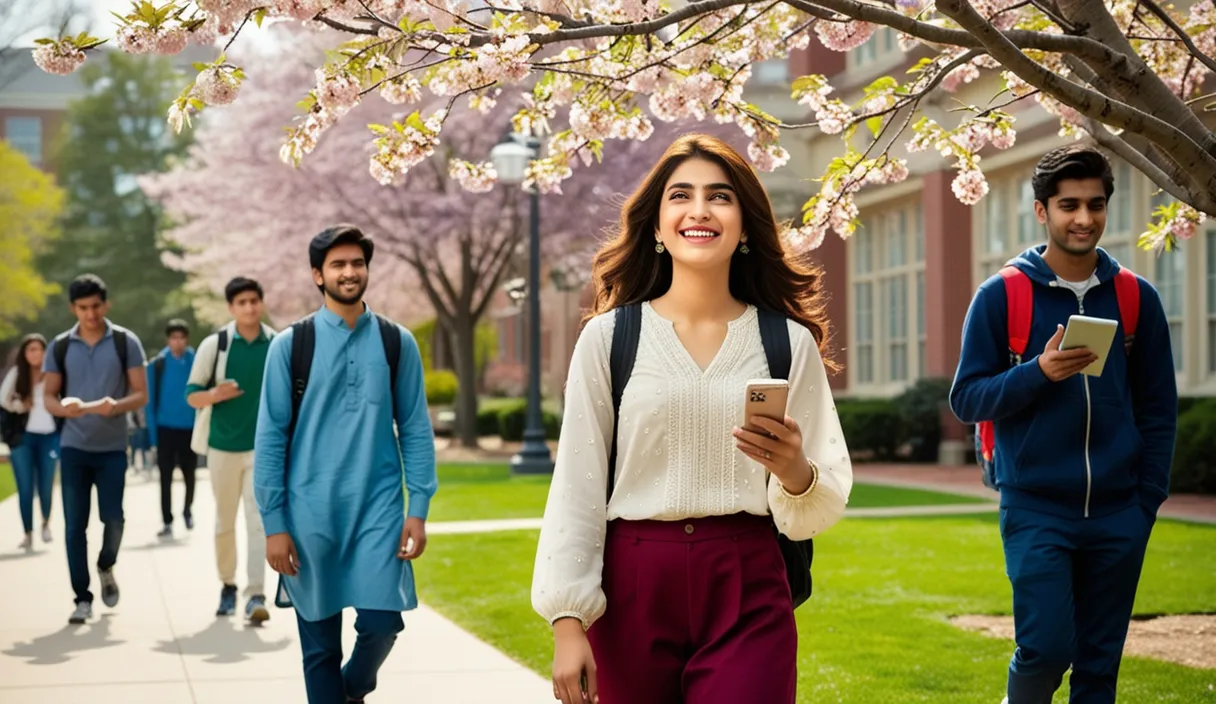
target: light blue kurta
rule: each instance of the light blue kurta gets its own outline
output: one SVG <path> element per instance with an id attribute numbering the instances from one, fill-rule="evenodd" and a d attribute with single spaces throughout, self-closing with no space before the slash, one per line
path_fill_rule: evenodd
<path id="1" fill-rule="evenodd" d="M 291 411 L 291 329 L 275 336 L 268 353 L 257 426 L 255 449 L 255 496 L 267 536 L 288 531 L 293 538 L 301 564 L 298 576 L 284 578 L 288 593 L 299 615 L 309 622 L 324 619 L 348 607 L 402 612 L 417 607 L 412 564 L 397 558 L 405 516 L 426 518 L 437 484 L 433 433 L 427 411 L 421 359 L 415 339 L 403 328 L 397 384 L 398 436 L 394 437 L 392 397 L 379 327 L 368 309 L 351 331 L 343 319 L 322 306 L 315 316 L 315 355 L 298 419 L 285 480 L 284 462 Z M 408 512 L 402 492 L 403 472 L 408 495 Z"/>

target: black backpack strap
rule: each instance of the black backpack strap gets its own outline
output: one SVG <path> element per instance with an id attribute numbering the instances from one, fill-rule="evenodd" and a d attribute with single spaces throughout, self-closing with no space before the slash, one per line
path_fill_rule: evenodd
<path id="1" fill-rule="evenodd" d="M 123 381 L 124 397 L 129 390 L 128 365 L 128 346 L 127 342 L 128 338 L 126 332 L 115 327 L 112 330 L 112 340 L 115 347 L 120 364 L 121 372 L 121 377 Z"/>
<path id="2" fill-rule="evenodd" d="M 292 324 L 291 382 L 291 418 L 288 430 L 288 449 L 292 439 L 310 374 L 315 346 L 315 332 L 313 316 L 310 315 Z"/>
<path id="3" fill-rule="evenodd" d="M 221 329 L 217 334 L 217 345 L 215 357 L 213 359 L 213 366 L 208 388 L 213 388 L 216 384 L 218 368 L 219 355 L 227 350 L 229 338 L 227 329 Z"/>
<path id="4" fill-rule="evenodd" d="M 783 314 L 768 310 L 759 310 L 759 326 L 762 343 L 772 378 L 788 380 L 791 366 L 791 348 L 787 320 Z"/>
<path id="5" fill-rule="evenodd" d="M 151 402 L 154 415 L 159 415 L 159 397 L 161 393 L 163 376 L 165 364 L 165 359 L 163 351 L 152 359 L 154 383 L 154 393 Z"/>
<path id="6" fill-rule="evenodd" d="M 65 333 L 54 340 L 53 349 L 53 353 L 56 363 L 61 375 L 60 398 L 68 397 L 67 388 L 67 377 L 66 358 L 68 349 L 70 342 L 70 333 Z"/>
<path id="7" fill-rule="evenodd" d="M 614 489 L 616 476 L 618 425 L 619 427 L 619 412 L 624 389 L 628 382 L 634 365 L 639 344 L 642 313 L 640 303 L 618 307 L 615 311 L 615 322 L 610 357 L 611 385 L 614 417 L 612 442 L 610 448 L 607 483 L 607 495 L 610 500 Z"/>
<path id="8" fill-rule="evenodd" d="M 396 390 L 402 344 L 400 330 L 396 323 L 386 317 L 376 314 L 384 353 L 389 368 L 390 386 L 394 416 L 394 420 L 398 420 L 396 401 Z"/>

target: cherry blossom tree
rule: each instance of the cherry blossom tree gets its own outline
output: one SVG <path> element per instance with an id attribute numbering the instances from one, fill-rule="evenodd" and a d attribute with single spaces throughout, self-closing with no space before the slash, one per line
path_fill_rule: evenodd
<path id="1" fill-rule="evenodd" d="M 118 24 L 117 42 L 125 51 L 173 53 L 190 41 L 232 43 L 246 26 L 272 20 L 335 29 L 344 34 L 316 72 L 317 83 L 300 105 L 304 113 L 288 134 L 280 156 L 297 164 L 354 105 L 374 93 L 391 103 L 420 103 L 424 93 L 447 100 L 443 107 L 372 128 L 371 176 L 392 184 L 435 152 L 460 101 L 482 108 L 505 88 L 525 98 L 513 116 L 518 129 L 545 135 L 548 154 L 531 165 L 530 176 L 546 193 L 617 144 L 644 138 L 658 121 L 692 118 L 736 125 L 751 140 L 747 152 L 760 170 L 780 168 L 789 158 L 779 139 L 788 129 L 813 128 L 842 137 L 843 153 L 828 166 L 790 239 L 796 246 L 817 246 L 828 229 L 848 237 L 858 218 L 853 196 L 864 184 L 900 181 L 908 172 L 902 160 L 887 155 L 893 142 L 908 138 L 910 149 L 937 149 L 956 163 L 954 190 L 961 201 L 974 205 L 988 192 L 980 164 L 983 150 L 1007 148 L 1015 139 L 1014 116 L 1005 110 L 1015 101 L 1034 100 L 1060 119 L 1062 132 L 1088 136 L 1134 166 L 1178 202 L 1162 208 L 1140 245 L 1160 250 L 1191 234 L 1204 215 L 1216 214 L 1216 139 L 1196 111 L 1212 101 L 1203 88 L 1216 67 L 1216 8 L 1210 0 L 1195 2 L 1187 13 L 1151 0 L 348 0 L 142 0 Z M 743 100 L 753 62 L 784 56 L 816 39 L 832 50 L 845 51 L 860 45 L 883 25 L 896 29 L 901 45 L 924 56 L 905 81 L 886 76 L 867 87 L 860 102 L 845 103 L 821 74 L 796 79 L 792 94 L 814 119 L 789 125 Z M 167 117 L 179 130 L 198 110 L 237 101 L 246 74 L 222 52 L 184 90 Z M 955 125 L 917 116 L 920 103 L 929 95 L 974 80 L 984 71 L 999 72 L 1006 89 L 989 104 L 972 106 Z M 49 40 L 34 53 L 40 67 L 58 73 L 73 71 L 99 39 L 82 36 Z M 493 179 L 483 162 L 453 166 L 475 190 Z M 568 117 L 566 130 L 544 130 L 561 111 Z"/>
<path id="2" fill-rule="evenodd" d="M 266 70 L 250 78 L 240 110 L 208 112 L 199 123 L 190 158 L 168 173 L 142 179 L 144 191 L 162 201 L 180 224 L 165 235 L 189 252 L 172 264 L 192 273 L 196 285 L 214 294 L 236 273 L 258 278 L 265 285 L 268 310 L 281 325 L 317 307 L 321 302 L 306 263 L 307 241 L 319 231 L 339 221 L 350 221 L 368 231 L 378 243 L 368 295 L 370 306 L 404 322 L 436 316 L 450 341 L 460 386 L 457 407 L 460 440 L 475 447 L 476 398 L 475 332 L 518 254 L 524 254 L 530 204 L 522 189 L 496 186 L 492 167 L 485 164 L 492 148 L 511 128 L 510 118 L 517 106 L 485 95 L 477 110 L 462 110 L 445 119 L 443 143 L 406 173 L 381 182 L 368 177 L 367 124 L 391 124 L 401 109 L 387 101 L 369 101 L 354 107 L 348 117 L 332 127 L 312 154 L 295 169 L 280 161 L 278 136 L 291 115 L 291 98 L 315 81 L 311 51 L 332 38 L 291 29 L 275 33 L 292 52 L 268 60 Z M 589 247 L 617 220 L 619 201 L 632 189 L 679 131 L 688 130 L 688 123 L 671 123 L 646 141 L 633 141 L 606 155 L 599 169 L 583 169 L 541 200 L 543 250 L 549 263 L 577 273 L 590 265 Z M 334 92 L 317 96 L 326 103 L 347 87 L 333 86 Z M 709 125 L 720 136 L 734 136 L 729 129 Z"/>

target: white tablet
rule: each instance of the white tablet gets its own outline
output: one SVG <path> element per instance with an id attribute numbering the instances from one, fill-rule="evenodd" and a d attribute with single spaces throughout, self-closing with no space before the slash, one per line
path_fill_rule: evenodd
<path id="1" fill-rule="evenodd" d="M 1061 342 L 1060 349 L 1065 350 L 1083 347 L 1093 352 L 1098 357 L 1094 362 L 1082 370 L 1083 374 L 1096 377 L 1101 376 L 1109 352 L 1111 348 L 1118 325 L 1116 320 L 1077 315 L 1071 315 Z"/>

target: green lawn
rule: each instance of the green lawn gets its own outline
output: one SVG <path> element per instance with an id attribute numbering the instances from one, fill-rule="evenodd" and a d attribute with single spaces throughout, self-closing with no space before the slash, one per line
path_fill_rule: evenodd
<path id="1" fill-rule="evenodd" d="M 548 492 L 550 476 L 546 475 L 512 475 L 507 464 L 441 464 L 438 469 L 439 489 L 432 503 L 429 521 L 471 520 L 540 517 L 543 513 Z M 862 484 L 855 484 L 850 501 L 850 508 L 979 503 L 984 499 L 935 492 Z"/>
<path id="2" fill-rule="evenodd" d="M 816 541 L 814 597 L 797 612 L 800 636 L 799 702 L 991 704 L 1001 701 L 1011 643 L 956 629 L 946 618 L 961 613 L 1008 614 L 1011 590 L 1004 575 L 996 514 L 979 516 L 845 521 Z M 514 531 L 476 535 L 434 535 L 417 573 L 424 602 L 546 677 L 551 664 L 551 634 L 530 606 L 530 585 L 537 531 Z M 1154 532 L 1135 611 L 1140 614 L 1216 612 L 1216 574 L 1211 567 L 1211 555 L 1216 553 L 1216 528 L 1160 520 Z M 1207 702 L 1216 683 L 1216 671 L 1192 669 L 1156 661 L 1127 658 L 1120 673 L 1120 700 L 1131 702 Z M 1067 702 L 1066 686 L 1054 701 Z"/>
<path id="3" fill-rule="evenodd" d="M 0 500 L 3 500 L 16 492 L 15 478 L 9 461 L 0 461 Z"/>

